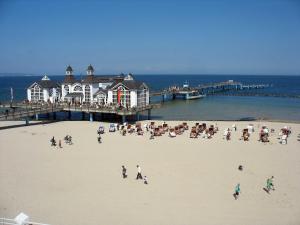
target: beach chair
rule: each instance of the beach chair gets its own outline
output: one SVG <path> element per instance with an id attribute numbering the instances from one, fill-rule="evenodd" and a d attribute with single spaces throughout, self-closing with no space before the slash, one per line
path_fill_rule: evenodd
<path id="1" fill-rule="evenodd" d="M 158 126 L 160 134 L 164 134 L 165 132 L 162 125 L 160 125 Z"/>
<path id="2" fill-rule="evenodd" d="M 287 144 L 287 137 L 288 137 L 285 133 L 283 136 L 282 134 L 281 140 L 281 144 Z"/>
<path id="3" fill-rule="evenodd" d="M 179 129 L 181 135 L 185 130 L 184 126 L 182 124 L 178 126 L 180 127 L 179 128 Z"/>
<path id="4" fill-rule="evenodd" d="M 161 136 L 161 134 L 159 128 L 157 127 L 158 128 L 154 128 L 154 136 Z"/>
<path id="5" fill-rule="evenodd" d="M 150 129 L 154 129 L 155 127 L 155 122 L 152 121 L 150 124 Z"/>
<path id="6" fill-rule="evenodd" d="M 175 126 L 174 131 L 176 135 L 179 135 L 180 133 L 179 127 L 177 126 Z"/>
<path id="7" fill-rule="evenodd" d="M 249 133 L 253 133 L 254 131 L 254 125 L 253 124 L 249 124 L 247 127 Z"/>
<path id="8" fill-rule="evenodd" d="M 175 129 L 174 128 L 170 128 L 169 131 L 169 137 L 173 137 L 171 138 L 176 137 Z"/>
<path id="9" fill-rule="evenodd" d="M 212 125 L 208 130 L 208 132 L 211 136 L 214 135 L 214 127 Z"/>
<path id="10" fill-rule="evenodd" d="M 143 135 L 144 133 L 142 129 L 140 128 L 138 128 L 137 131 L 137 135 Z"/>
<path id="11" fill-rule="evenodd" d="M 163 129 L 166 133 L 169 129 L 168 126 L 168 124 L 163 124 Z"/>
<path id="12" fill-rule="evenodd" d="M 194 129 L 193 127 L 190 134 L 190 138 L 197 138 L 197 134 L 195 126 Z"/>
<path id="13" fill-rule="evenodd" d="M 110 124 L 109 128 L 109 132 L 115 132 L 116 130 L 115 124 Z"/>
<path id="14" fill-rule="evenodd" d="M 183 122 L 183 126 L 185 130 L 188 130 L 189 128 L 186 122 Z"/>

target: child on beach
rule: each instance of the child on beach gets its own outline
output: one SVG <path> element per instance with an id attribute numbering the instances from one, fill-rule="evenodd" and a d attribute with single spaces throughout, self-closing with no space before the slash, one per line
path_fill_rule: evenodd
<path id="1" fill-rule="evenodd" d="M 240 191 L 240 185 L 239 182 L 235 188 L 235 193 L 233 195 L 236 201 L 238 199 Z"/>
<path id="2" fill-rule="evenodd" d="M 122 173 L 123 179 L 127 178 L 126 170 L 127 172 L 127 170 L 123 164 L 122 166 Z"/>
<path id="3" fill-rule="evenodd" d="M 148 182 L 147 176 L 144 176 L 144 184 L 146 184 L 147 186 Z"/>
<path id="4" fill-rule="evenodd" d="M 272 177 L 267 179 L 267 182 L 266 189 L 269 194 L 270 189 L 271 190 L 275 191 L 273 190 L 275 190 L 273 183 L 274 176 L 272 176 Z"/>

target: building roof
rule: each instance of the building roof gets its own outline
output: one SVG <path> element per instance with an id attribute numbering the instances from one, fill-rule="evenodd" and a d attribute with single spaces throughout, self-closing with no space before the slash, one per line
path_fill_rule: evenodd
<path id="1" fill-rule="evenodd" d="M 39 80 L 41 81 L 37 81 L 32 84 L 27 88 L 29 88 L 33 87 L 36 83 L 38 85 L 42 88 L 59 88 L 60 86 L 60 84 L 58 82 L 49 80 Z"/>
<path id="2" fill-rule="evenodd" d="M 69 64 L 68 67 L 67 66 L 66 71 L 72 72 L 73 70 L 71 66 Z"/>
<path id="3" fill-rule="evenodd" d="M 113 75 L 87 75 L 82 81 L 82 83 L 107 83 L 117 81 L 122 81 L 124 80 L 124 76 L 118 75 L 119 76 Z"/>
<path id="4" fill-rule="evenodd" d="M 124 80 L 122 81 L 117 81 L 112 84 L 112 85 L 108 88 L 113 89 L 118 86 L 121 85 L 123 85 L 129 89 L 139 89 L 144 88 L 142 87 L 148 88 L 146 84 L 144 82 L 133 80 Z"/>
<path id="5" fill-rule="evenodd" d="M 94 71 L 94 69 L 92 65 L 90 64 L 87 69 L 87 71 Z"/>
<path id="6" fill-rule="evenodd" d="M 69 93 L 64 97 L 68 98 L 79 97 L 83 97 L 83 94 L 81 93 L 76 92 L 78 93 Z"/>
<path id="7" fill-rule="evenodd" d="M 63 83 L 70 84 L 72 84 L 78 82 L 80 83 L 80 81 L 77 81 L 74 76 L 75 75 L 66 75 L 63 81 Z"/>
<path id="8" fill-rule="evenodd" d="M 96 96 L 100 93 L 108 94 L 107 93 L 108 90 L 107 89 L 99 88 L 93 96 L 95 97 Z"/>

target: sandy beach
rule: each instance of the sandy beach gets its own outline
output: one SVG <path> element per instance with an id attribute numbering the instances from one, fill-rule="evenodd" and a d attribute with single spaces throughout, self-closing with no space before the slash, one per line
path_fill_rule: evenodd
<path id="1" fill-rule="evenodd" d="M 135 134 L 123 136 L 118 132 L 108 133 L 108 123 L 104 123 L 106 131 L 102 136 L 102 144 L 97 143 L 97 132 L 100 122 L 76 121 L 65 121 L 56 123 L 0 130 L 0 217 L 13 218 L 22 211 L 30 216 L 30 220 L 54 225 L 97 225 L 101 224 L 122 225 L 196 225 L 200 224 L 213 225 L 300 225 L 300 142 L 297 137 L 300 132 L 300 124 L 276 122 L 253 122 L 255 131 L 247 142 L 240 140 L 242 130 L 249 122 L 217 122 L 220 131 L 214 135 L 212 139 L 189 139 L 189 131 L 172 139 L 166 134 L 153 140 L 149 140 L 150 134 L 146 132 L 142 137 Z M 271 134 L 269 143 L 258 142 L 258 130 L 263 124 L 276 130 Z M 63 149 L 49 146 L 53 135 L 57 141 L 68 134 L 73 137 L 74 145 L 67 145 L 63 142 Z M 287 145 L 279 144 L 278 133 L 283 126 L 289 126 L 293 129 Z M 223 139 L 223 131 L 234 123 L 237 125 L 237 132 L 233 131 L 230 142 Z M 267 193 L 262 189 L 266 184 L 266 178 L 274 176 L 275 191 Z M 141 166 L 143 176 L 147 175 L 149 184 L 145 185 L 143 181 L 135 179 L 137 172 L 136 164 Z M 234 188 L 238 182 L 241 186 L 241 193 L 238 201 L 233 198 Z M 128 178 L 122 179 L 122 164 L 127 168 Z M 183 121 L 167 121 L 169 125 L 173 126 Z M 238 165 L 243 165 L 244 171 L 238 171 Z M 195 122 L 189 121 L 190 128 Z M 150 122 L 144 120 L 142 124 Z"/>

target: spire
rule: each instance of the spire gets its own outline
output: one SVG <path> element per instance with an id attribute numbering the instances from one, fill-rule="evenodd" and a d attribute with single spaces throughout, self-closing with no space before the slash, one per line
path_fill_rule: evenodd
<path id="1" fill-rule="evenodd" d="M 66 75 L 72 75 L 73 70 L 71 66 L 69 64 L 66 69 Z"/>
<path id="2" fill-rule="evenodd" d="M 45 74 L 41 80 L 45 81 L 46 80 L 50 80 L 48 76 Z"/>
<path id="3" fill-rule="evenodd" d="M 87 69 L 87 75 L 93 75 L 94 69 L 92 65 L 90 64 Z"/>

